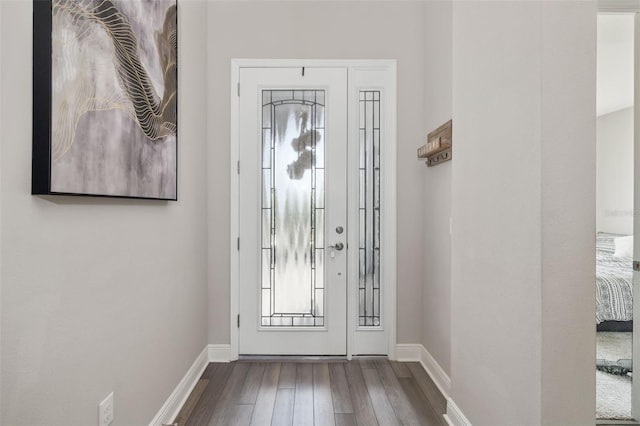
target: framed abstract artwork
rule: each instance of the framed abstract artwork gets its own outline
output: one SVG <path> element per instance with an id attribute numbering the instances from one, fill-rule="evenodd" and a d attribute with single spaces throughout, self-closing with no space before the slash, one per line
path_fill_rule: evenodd
<path id="1" fill-rule="evenodd" d="M 99 196 L 177 200 L 177 0 L 34 0 L 33 59 L 33 125 L 32 194 Z"/>

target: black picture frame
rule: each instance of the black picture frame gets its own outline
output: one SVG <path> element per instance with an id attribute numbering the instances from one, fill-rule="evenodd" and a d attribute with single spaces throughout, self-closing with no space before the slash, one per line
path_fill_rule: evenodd
<path id="1" fill-rule="evenodd" d="M 178 0 L 107 0 L 94 3 L 86 0 L 33 0 L 33 68 L 32 195 L 60 195 L 106 197 L 177 201 L 178 184 Z M 59 66 L 70 52 L 63 52 L 59 46 L 72 50 L 74 43 L 56 43 L 56 24 L 62 23 L 72 28 L 64 28 L 66 34 L 78 28 L 77 45 L 92 39 L 88 32 L 95 31 L 94 43 L 113 48 L 112 54 L 102 57 L 112 61 L 111 79 L 103 83 L 101 71 L 92 73 L 93 69 L 83 70 L 84 82 L 99 82 L 86 91 L 100 108 L 74 111 L 66 119 L 75 124 L 73 131 L 64 133 L 72 143 L 64 143 L 65 152 L 60 156 L 58 132 L 52 127 L 60 124 L 61 108 L 54 123 L 54 103 L 66 105 L 75 103 L 62 103 L 54 91 L 60 85 L 54 67 Z M 118 94 L 118 101 L 104 101 L 95 93 L 110 82 L 115 87 L 108 92 Z M 144 28 L 145 22 L 153 21 L 139 11 L 148 6 L 156 16 L 155 27 Z M 117 7 L 131 7 L 132 2 L 139 2 L 132 19 Z M 107 124 L 124 122 L 126 126 L 109 128 L 110 132 L 100 132 Z M 78 51 L 92 62 L 91 46 Z M 53 13 L 74 15 L 66 21 Z M 77 84 L 74 78 L 64 77 L 64 83 Z M 109 143 L 110 151 L 101 144 L 102 136 Z M 92 127 L 94 121 L 98 121 L 106 117 L 105 123 Z M 118 31 L 110 31 L 109 25 L 119 25 Z M 154 57 L 157 61 L 149 68 L 149 57 Z M 143 49 L 137 40 L 143 38 L 146 44 Z M 118 138 L 119 133 L 134 136 Z M 110 110 L 104 104 L 117 105 Z M 81 137 L 81 131 L 93 137 Z"/>

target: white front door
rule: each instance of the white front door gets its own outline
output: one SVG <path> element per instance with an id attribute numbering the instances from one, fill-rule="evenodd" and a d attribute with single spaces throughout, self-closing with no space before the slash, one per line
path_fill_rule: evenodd
<path id="1" fill-rule="evenodd" d="M 240 68 L 239 133 L 240 146 L 239 205 L 239 354 L 318 355 L 345 355 L 347 338 L 347 99 L 347 68 L 298 67 L 294 68 Z"/>

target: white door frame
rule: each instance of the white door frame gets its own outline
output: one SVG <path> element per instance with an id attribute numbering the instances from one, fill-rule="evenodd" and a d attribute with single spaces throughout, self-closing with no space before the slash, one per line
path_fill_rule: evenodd
<path id="1" fill-rule="evenodd" d="M 239 310 L 239 270 L 240 266 L 238 249 L 240 224 L 239 193 L 239 157 L 240 139 L 239 135 L 240 117 L 239 111 L 240 69 L 256 67 L 262 68 L 275 67 L 281 68 L 292 67 L 336 67 L 347 68 L 349 97 L 348 101 L 349 127 L 349 137 L 352 137 L 354 119 L 357 127 L 357 99 L 354 95 L 358 88 L 354 83 L 353 76 L 359 70 L 387 70 L 392 76 L 392 84 L 386 99 L 385 116 L 384 146 L 381 152 L 381 160 L 385 165 L 385 171 L 381 185 L 381 201 L 383 208 L 381 225 L 383 229 L 381 239 L 384 250 L 381 261 L 384 286 L 383 310 L 385 317 L 384 321 L 388 340 L 388 355 L 393 361 L 396 357 L 396 181 L 396 60 L 299 60 L 277 59 L 232 59 L 231 64 L 230 105 L 231 110 L 230 173 L 230 233 L 229 237 L 230 257 L 230 360 L 236 360 L 239 356 L 239 336 L 237 323 Z M 356 288 L 350 283 L 347 295 L 347 358 L 352 358 L 357 326 L 353 309 L 357 304 Z"/>

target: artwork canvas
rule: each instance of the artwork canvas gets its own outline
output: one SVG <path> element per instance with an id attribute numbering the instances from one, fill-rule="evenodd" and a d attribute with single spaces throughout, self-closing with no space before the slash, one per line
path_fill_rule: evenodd
<path id="1" fill-rule="evenodd" d="M 34 0 L 34 90 L 32 194 L 88 195 L 177 200 L 177 0 Z"/>

